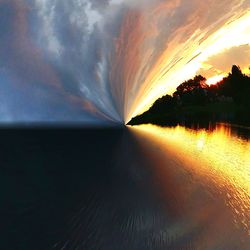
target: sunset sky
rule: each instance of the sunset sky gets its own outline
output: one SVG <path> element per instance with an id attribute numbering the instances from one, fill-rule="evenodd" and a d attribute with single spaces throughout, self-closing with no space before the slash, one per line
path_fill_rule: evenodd
<path id="1" fill-rule="evenodd" d="M 193 0 L 61 0 L 0 0 L 0 101 L 0 122 L 31 122 L 35 121 L 78 122 L 99 124 L 108 121 L 123 122 L 144 111 L 159 97 L 167 93 L 172 93 L 178 84 L 198 74 L 205 76 L 210 84 L 226 75 L 234 64 L 240 65 L 244 73 L 250 74 L 250 0 L 211 0 L 205 1 Z"/>

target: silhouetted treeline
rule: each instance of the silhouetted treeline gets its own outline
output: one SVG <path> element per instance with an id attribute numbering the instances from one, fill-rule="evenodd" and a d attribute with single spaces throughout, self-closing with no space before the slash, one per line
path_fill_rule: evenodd
<path id="1" fill-rule="evenodd" d="M 231 122 L 243 124 L 250 124 L 250 77 L 242 73 L 240 67 L 233 65 L 231 72 L 221 81 L 216 84 L 210 86 L 206 84 L 206 78 L 200 75 L 194 77 L 194 78 L 184 82 L 178 86 L 172 96 L 166 95 L 158 99 L 151 107 L 148 111 L 132 119 L 129 123 L 131 125 L 146 123 L 150 123 L 162 125 L 168 125 L 174 123 L 197 122 L 207 121 L 222 122 Z"/>

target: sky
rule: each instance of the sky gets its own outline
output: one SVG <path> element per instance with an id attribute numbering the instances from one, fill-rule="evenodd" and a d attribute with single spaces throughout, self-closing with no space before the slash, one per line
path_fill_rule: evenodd
<path id="1" fill-rule="evenodd" d="M 226 75 L 234 64 L 240 65 L 244 73 L 249 74 L 250 59 L 250 0 L 140 0 L 136 1 L 126 0 L 0 0 L 0 123 L 37 122 L 68 122 L 88 124 L 103 124 L 109 122 L 121 123 L 129 121 L 132 117 L 144 111 L 159 97 L 167 93 L 171 94 L 180 83 L 198 74 L 204 75 L 210 82 Z"/>

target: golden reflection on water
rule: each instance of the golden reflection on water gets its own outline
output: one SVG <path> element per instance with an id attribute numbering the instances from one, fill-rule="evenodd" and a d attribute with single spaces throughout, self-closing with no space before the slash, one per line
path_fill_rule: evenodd
<path id="1" fill-rule="evenodd" d="M 168 152 L 172 152 L 182 160 L 183 166 L 196 176 L 200 176 L 207 181 L 218 188 L 219 192 L 224 193 L 224 198 L 227 206 L 231 207 L 234 214 L 236 225 L 243 226 L 250 236 L 250 141 L 238 137 L 232 134 L 232 127 L 218 124 L 212 131 L 203 129 L 199 130 L 189 129 L 181 126 L 164 128 L 152 125 L 145 125 L 135 126 L 130 128 L 137 133 L 141 133 L 152 140 L 159 145 L 159 150 L 165 150 Z"/>

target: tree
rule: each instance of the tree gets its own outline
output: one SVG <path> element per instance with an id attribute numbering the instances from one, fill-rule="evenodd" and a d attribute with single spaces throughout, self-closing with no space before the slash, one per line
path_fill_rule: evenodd
<path id="1" fill-rule="evenodd" d="M 206 94 L 209 87 L 206 83 L 206 78 L 200 75 L 194 77 L 194 78 L 184 82 L 178 86 L 176 92 L 172 95 L 176 98 L 183 104 L 181 105 L 202 105 L 206 103 L 207 102 L 207 98 Z"/>
<path id="2" fill-rule="evenodd" d="M 155 102 L 150 109 L 150 112 L 159 113 L 170 110 L 174 107 L 174 101 L 172 97 L 173 96 L 167 95 L 166 95 L 162 97 L 155 101 Z"/>
<path id="3" fill-rule="evenodd" d="M 185 93 L 187 92 L 191 92 L 196 89 L 207 89 L 208 87 L 208 85 L 206 83 L 206 78 L 200 75 L 196 76 L 194 78 L 184 82 L 177 87 L 177 91 L 174 94 L 174 96 L 180 96 Z"/>
<path id="4" fill-rule="evenodd" d="M 239 66 L 233 65 L 232 68 L 231 73 L 232 71 L 231 75 L 235 77 L 242 77 L 243 75 L 243 74 Z"/>
<path id="5" fill-rule="evenodd" d="M 244 79 L 245 77 L 241 70 L 239 66 L 235 65 L 233 65 L 231 71 L 231 73 L 229 73 L 228 77 L 224 78 L 222 82 L 218 85 L 218 94 L 230 97 L 233 97 L 236 101 L 240 100 L 240 95 L 245 91 L 243 90 L 245 87 L 245 81 Z"/>

